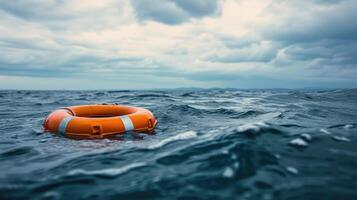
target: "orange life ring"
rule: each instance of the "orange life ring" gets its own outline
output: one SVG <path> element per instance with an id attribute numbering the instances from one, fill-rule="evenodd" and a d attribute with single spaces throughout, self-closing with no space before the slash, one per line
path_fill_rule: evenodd
<path id="1" fill-rule="evenodd" d="M 59 133 L 70 138 L 81 139 L 87 139 L 100 138 L 113 137 L 118 134 L 121 134 L 128 131 L 151 133 L 157 125 L 157 120 L 149 110 L 142 108 L 120 105 L 81 105 L 79 106 L 75 106 L 58 109 L 49 114 L 45 120 L 43 125 L 46 132 Z"/>

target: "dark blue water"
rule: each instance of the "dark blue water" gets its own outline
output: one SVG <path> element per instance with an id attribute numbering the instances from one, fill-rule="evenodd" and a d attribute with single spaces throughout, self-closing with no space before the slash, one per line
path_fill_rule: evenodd
<path id="1" fill-rule="evenodd" d="M 357 90 L 318 91 L 314 90 L 230 90 L 213 89 L 209 90 L 121 91 L 0 91 L 0 199 L 305 199 L 357 199 Z M 42 131 L 42 122 L 46 115 L 59 107 L 97 103 L 116 103 L 148 108 L 155 114 L 159 122 L 154 135 L 128 133 L 114 140 L 72 140 Z"/>

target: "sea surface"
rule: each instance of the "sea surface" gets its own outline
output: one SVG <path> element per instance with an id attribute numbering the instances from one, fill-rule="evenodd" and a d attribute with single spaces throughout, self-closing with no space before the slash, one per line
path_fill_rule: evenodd
<path id="1" fill-rule="evenodd" d="M 334 200 L 357 199 L 357 90 L 247 90 L 225 89 L 178 89 L 173 90 L 63 91 L 0 91 L 0 199 L 175 199 L 275 199 L 303 200 L 315 199 Z M 111 140 L 73 140 L 58 135 L 43 132 L 42 125 L 44 118 L 53 110 L 67 106 L 98 103 L 115 103 L 134 106 L 144 107 L 152 111 L 159 122 L 154 134 L 127 133 Z"/>

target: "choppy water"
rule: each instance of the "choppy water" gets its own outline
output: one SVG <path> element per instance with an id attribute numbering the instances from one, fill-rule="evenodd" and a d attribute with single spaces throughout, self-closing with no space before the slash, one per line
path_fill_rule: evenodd
<path id="1" fill-rule="evenodd" d="M 357 199 L 357 90 L 318 91 L 314 90 L 228 90 L 213 89 L 209 90 L 123 91 L 0 91 L 0 199 L 158 199 L 162 198 L 181 199 Z M 135 134 L 126 134 L 116 140 L 73 140 L 47 133 L 42 133 L 42 122 L 46 115 L 60 107 L 84 104 L 105 103 L 124 104 L 149 108 L 159 120 L 155 135 Z"/>

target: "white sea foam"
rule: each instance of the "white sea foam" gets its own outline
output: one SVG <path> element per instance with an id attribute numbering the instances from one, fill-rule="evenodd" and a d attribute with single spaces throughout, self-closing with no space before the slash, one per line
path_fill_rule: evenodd
<path id="1" fill-rule="evenodd" d="M 150 149 L 156 149 L 161 147 L 165 145 L 174 141 L 183 140 L 189 139 L 197 137 L 197 132 L 193 131 L 188 131 L 186 132 L 180 133 L 176 135 L 162 140 L 154 144 L 149 145 L 147 148 Z"/>
<path id="2" fill-rule="evenodd" d="M 263 121 L 267 121 L 275 118 L 281 115 L 283 113 L 279 112 L 270 112 L 268 113 L 263 114 L 257 117 L 259 118 L 259 119 Z"/>
<path id="3" fill-rule="evenodd" d="M 354 128 L 354 125 L 352 124 L 346 124 L 344 127 L 344 129 L 349 129 Z"/>
<path id="4" fill-rule="evenodd" d="M 67 173 L 67 175 L 71 176 L 78 175 L 91 175 L 110 176 L 117 176 L 127 172 L 135 168 L 142 167 L 146 165 L 146 163 L 142 163 L 135 163 L 131 164 L 118 168 L 110 168 L 98 170 L 92 170 L 76 169 L 72 170 Z"/>
<path id="5" fill-rule="evenodd" d="M 298 147 L 307 147 L 308 145 L 308 143 L 304 140 L 300 138 L 298 138 L 291 140 L 289 143 L 290 145 Z"/>
<path id="6" fill-rule="evenodd" d="M 296 168 L 289 166 L 290 167 L 286 167 L 286 170 L 291 173 L 296 175 L 297 173 L 298 175 L 298 170 Z"/>
<path id="7" fill-rule="evenodd" d="M 267 128 L 270 126 L 264 122 L 255 122 L 253 123 L 249 123 L 242 125 L 237 128 L 237 131 L 240 132 L 251 131 L 258 132 L 263 128 Z"/>
<path id="8" fill-rule="evenodd" d="M 352 141 L 348 138 L 343 136 L 334 136 L 333 139 L 337 141 L 348 142 Z"/>
<path id="9" fill-rule="evenodd" d="M 225 168 L 225 169 L 223 173 L 223 177 L 230 178 L 234 176 L 234 171 L 229 167 Z"/>
<path id="10" fill-rule="evenodd" d="M 331 134 L 331 132 L 325 129 L 320 129 L 320 132 L 327 134 Z"/>
<path id="11" fill-rule="evenodd" d="M 300 137 L 301 138 L 305 140 L 306 141 L 311 141 L 312 140 L 312 136 L 310 134 L 304 133 L 305 134 L 301 134 Z"/>

